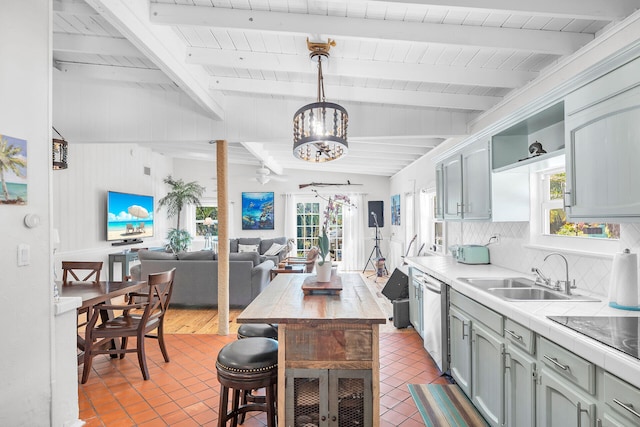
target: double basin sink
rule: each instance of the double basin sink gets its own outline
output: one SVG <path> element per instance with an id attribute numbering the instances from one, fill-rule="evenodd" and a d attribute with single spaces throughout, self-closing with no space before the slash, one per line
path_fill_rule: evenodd
<path id="1" fill-rule="evenodd" d="M 561 301 L 565 300 L 570 301 L 600 301 L 587 296 L 579 295 L 568 295 L 564 293 L 546 288 L 536 284 L 533 280 L 524 277 L 508 278 L 464 278 L 460 277 L 459 280 L 496 296 L 505 300 L 514 301 L 531 301 L 542 300 Z"/>

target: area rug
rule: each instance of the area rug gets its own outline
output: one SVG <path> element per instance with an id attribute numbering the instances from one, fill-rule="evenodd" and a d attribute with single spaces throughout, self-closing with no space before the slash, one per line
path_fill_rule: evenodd
<path id="1" fill-rule="evenodd" d="M 408 384 L 408 388 L 419 411 L 427 427 L 446 427 L 489 426 L 457 385 L 453 384 L 446 385 L 434 384 L 420 385 L 412 384 Z"/>

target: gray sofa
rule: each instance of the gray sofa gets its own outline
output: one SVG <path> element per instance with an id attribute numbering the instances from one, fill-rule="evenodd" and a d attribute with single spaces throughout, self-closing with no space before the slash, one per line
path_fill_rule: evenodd
<path id="1" fill-rule="evenodd" d="M 246 249 L 250 247 L 257 249 L 261 257 L 261 261 L 268 260 L 273 261 L 275 265 L 284 260 L 288 254 L 287 241 L 287 237 L 279 237 L 267 239 L 258 238 L 234 238 L 230 239 L 230 253 L 238 253 L 242 248 Z M 279 245 L 283 248 L 276 255 L 265 255 L 272 247 L 274 243 Z"/>
<path id="2" fill-rule="evenodd" d="M 218 265 L 217 254 L 210 251 L 186 252 L 175 255 L 170 253 L 140 250 L 139 255 L 140 264 L 131 268 L 131 275 L 134 280 L 147 277 L 151 273 L 155 273 L 176 268 L 176 272 L 171 300 L 171 305 L 188 306 L 205 306 L 214 307 L 218 305 Z M 231 253 L 229 264 L 229 304 L 233 307 L 245 307 L 263 291 L 270 281 L 269 271 L 276 265 L 272 260 L 260 261 L 260 254 L 247 252 L 245 253 Z"/>

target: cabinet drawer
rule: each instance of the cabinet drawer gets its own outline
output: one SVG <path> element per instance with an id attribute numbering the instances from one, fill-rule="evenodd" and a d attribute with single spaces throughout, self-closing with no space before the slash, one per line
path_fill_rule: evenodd
<path id="1" fill-rule="evenodd" d="M 585 360 L 569 351 L 542 337 L 539 337 L 537 347 L 539 360 L 551 369 L 577 385 L 592 395 L 595 393 L 595 365 Z"/>
<path id="2" fill-rule="evenodd" d="M 505 319 L 504 336 L 512 343 L 516 345 L 530 354 L 533 354 L 534 350 L 534 335 L 531 330 L 509 319 Z"/>
<path id="3" fill-rule="evenodd" d="M 467 297 L 452 289 L 450 296 L 450 303 L 458 307 L 475 319 L 481 322 L 501 336 L 503 336 L 503 317 L 499 314 L 477 302 Z"/>
<path id="4" fill-rule="evenodd" d="M 640 425 L 640 390 L 614 376 L 607 372 L 604 373 L 604 401 L 613 411 L 621 415 L 630 421 L 637 423 L 634 425 Z"/>

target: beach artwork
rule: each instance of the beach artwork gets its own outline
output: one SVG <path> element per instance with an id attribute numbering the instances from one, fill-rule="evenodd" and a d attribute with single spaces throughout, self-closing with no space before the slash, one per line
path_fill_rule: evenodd
<path id="1" fill-rule="evenodd" d="M 398 225 L 398 227 L 401 223 L 400 218 L 401 211 L 400 210 L 400 196 L 401 195 L 398 194 L 391 196 L 391 224 L 394 225 Z"/>
<path id="2" fill-rule="evenodd" d="M 107 240 L 110 241 L 116 240 L 137 239 L 144 237 L 150 237 L 154 234 L 153 211 L 153 197 L 151 196 L 114 192 L 109 191 L 108 194 L 107 206 L 108 204 L 107 223 Z"/>
<path id="3" fill-rule="evenodd" d="M 242 230 L 274 230 L 274 192 L 242 192 Z"/>
<path id="4" fill-rule="evenodd" d="M 11 137 L 6 135 L 0 134 L 0 173 L 0 204 L 15 205 L 27 205 L 27 141 L 22 139 Z"/>

